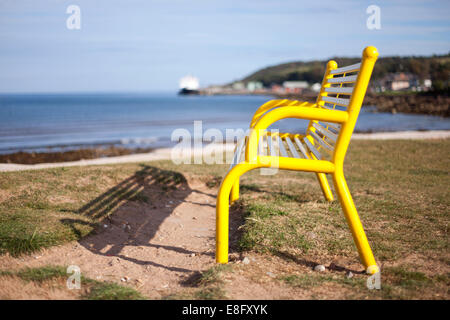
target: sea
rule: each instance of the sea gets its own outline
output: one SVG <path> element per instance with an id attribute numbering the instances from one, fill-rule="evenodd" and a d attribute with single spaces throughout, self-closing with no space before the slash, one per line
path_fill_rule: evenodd
<path id="1" fill-rule="evenodd" d="M 220 130 L 226 138 L 227 129 L 247 129 L 251 118 L 258 106 L 273 98 L 269 96 L 252 95 L 222 96 L 180 96 L 175 93 L 100 93 L 96 94 L 0 94 L 0 154 L 14 153 L 19 151 L 30 152 L 53 152 L 103 146 L 115 146 L 129 148 L 150 148 L 169 147 L 178 142 L 177 132 L 194 132 L 194 124 L 204 132 L 210 129 Z M 375 107 L 363 107 L 354 132 L 376 132 L 418 130 L 450 130 L 450 119 L 437 116 L 383 113 L 377 112 Z M 287 118 L 276 123 L 272 128 L 284 131 L 303 133 L 307 125 L 307 121 Z"/>

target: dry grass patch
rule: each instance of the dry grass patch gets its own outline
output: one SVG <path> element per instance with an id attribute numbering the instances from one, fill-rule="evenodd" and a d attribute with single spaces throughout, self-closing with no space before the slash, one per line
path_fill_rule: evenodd
<path id="1" fill-rule="evenodd" d="M 81 289 L 68 289 L 66 282 L 69 275 L 66 272 L 66 268 L 59 266 L 46 266 L 38 268 L 27 268 L 16 271 L 10 271 L 6 270 L 0 271 L 0 280 L 3 284 L 0 288 L 0 300 L 15 300 L 19 299 L 30 300 L 71 300 L 75 299 L 92 300 L 141 300 L 145 298 L 142 295 L 133 289 L 112 283 L 96 281 L 85 277 L 81 277 L 80 285 Z"/>
<path id="2" fill-rule="evenodd" d="M 368 293 L 364 278 L 357 281 L 340 276 L 338 281 L 329 275 L 301 275 L 283 274 L 280 279 L 295 286 L 307 286 L 320 287 L 332 281 L 340 286 L 350 286 L 354 292 L 349 298 L 439 298 L 448 297 L 449 252 L 450 158 L 441 155 L 450 153 L 450 139 L 431 141 L 358 141 L 352 142 L 345 164 L 346 177 L 375 256 L 382 267 L 384 285 L 381 291 Z M 329 203 L 324 201 L 314 174 L 283 172 L 275 176 L 265 177 L 245 176 L 241 182 L 242 197 L 238 205 L 234 205 L 234 213 L 243 213 L 246 217 L 242 236 L 238 243 L 239 250 L 263 253 L 285 258 L 294 262 L 298 261 L 321 262 L 327 266 L 338 258 L 346 260 L 348 265 L 357 265 L 359 260 L 346 222 L 338 202 Z M 413 252 L 423 258 L 423 266 L 436 264 L 435 273 L 430 276 L 420 271 L 407 260 L 399 261 Z"/>

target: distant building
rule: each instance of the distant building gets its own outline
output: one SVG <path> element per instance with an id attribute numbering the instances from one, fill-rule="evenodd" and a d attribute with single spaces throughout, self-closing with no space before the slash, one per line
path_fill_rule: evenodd
<path id="1" fill-rule="evenodd" d="M 236 82 L 232 84 L 232 86 L 233 90 L 240 91 L 245 90 L 245 86 L 243 82 Z"/>
<path id="2" fill-rule="evenodd" d="M 392 73 L 387 75 L 381 80 L 382 84 L 382 88 L 383 87 L 387 90 L 393 91 L 406 90 L 412 87 L 417 87 L 417 77 L 412 74 L 401 72 L 403 73 Z"/>
<path id="3" fill-rule="evenodd" d="M 283 86 L 277 84 L 273 84 L 271 87 L 271 91 L 274 93 L 284 93 L 285 91 L 284 87 L 281 87 Z"/>
<path id="4" fill-rule="evenodd" d="M 395 74 L 392 79 L 388 82 L 388 86 L 389 86 L 391 90 L 396 91 L 406 89 L 410 87 L 410 81 L 409 77 L 405 74 L 403 73 L 399 73 L 401 74 Z"/>
<path id="5" fill-rule="evenodd" d="M 393 91 L 417 91 L 417 92 L 430 90 L 432 83 L 430 79 L 424 79 L 423 81 L 416 75 L 409 73 L 390 73 L 383 77 L 382 79 L 375 81 L 373 85 L 376 91 L 376 92 Z"/>
<path id="6" fill-rule="evenodd" d="M 262 90 L 263 88 L 263 83 L 258 81 L 251 81 L 247 83 L 247 90 L 249 91 L 253 91 Z"/>
<path id="7" fill-rule="evenodd" d="M 284 83 L 283 81 L 283 86 L 285 93 L 294 93 L 298 94 L 302 92 L 303 90 L 308 88 L 309 86 L 308 82 L 304 81 L 285 81 Z"/>

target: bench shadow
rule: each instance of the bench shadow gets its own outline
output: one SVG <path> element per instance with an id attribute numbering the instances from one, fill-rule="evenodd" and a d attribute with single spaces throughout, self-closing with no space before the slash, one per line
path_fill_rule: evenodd
<path id="1" fill-rule="evenodd" d="M 320 264 L 317 262 L 301 258 L 289 253 L 280 251 L 275 251 L 274 255 L 282 259 L 287 261 L 291 261 L 304 266 L 312 269 L 316 266 Z M 365 274 L 365 270 L 360 270 L 348 269 L 348 268 L 331 263 L 329 266 L 324 266 L 328 269 L 333 271 L 344 272 L 351 272 L 355 274 Z"/>
<path id="2" fill-rule="evenodd" d="M 90 234 L 80 240 L 79 244 L 96 254 L 124 259 L 140 265 L 148 265 L 158 267 L 177 272 L 192 272 L 192 270 L 180 267 L 174 267 L 163 265 L 151 260 L 142 260 L 127 256 L 122 253 L 124 247 L 135 246 L 161 248 L 183 254 L 197 253 L 181 247 L 151 243 L 155 236 L 160 226 L 192 192 L 202 192 L 190 188 L 185 177 L 177 172 L 146 165 L 141 165 L 142 169 L 105 192 L 79 209 L 78 214 L 92 218 L 101 223 L 93 223 L 78 219 L 61 219 L 62 223 L 69 226 L 75 234 L 81 237 L 81 233 L 77 226 L 82 225 L 89 225 L 95 228 Z"/>

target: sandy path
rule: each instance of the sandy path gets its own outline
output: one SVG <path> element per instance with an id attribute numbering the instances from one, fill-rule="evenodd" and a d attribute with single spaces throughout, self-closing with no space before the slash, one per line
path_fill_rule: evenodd
<path id="1" fill-rule="evenodd" d="M 171 159 L 172 148 L 161 148 L 149 153 L 137 154 L 112 157 L 77 161 L 58 163 L 47 163 L 30 165 L 16 164 L 6 164 L 0 163 L 0 171 L 13 171 L 30 170 L 48 168 L 75 166 L 98 165 L 123 163 L 142 162 L 157 160 L 164 160 Z M 406 140 L 411 139 L 415 139 L 419 140 L 424 139 L 441 139 L 450 138 L 450 130 L 436 130 L 434 131 L 413 131 L 391 132 L 367 133 L 355 133 L 352 137 L 353 140 L 386 140 L 401 139 Z M 213 145 L 210 150 L 219 150 L 229 152 L 233 152 L 234 144 L 226 144 L 224 149 L 221 145 Z M 196 152 L 194 149 L 192 152 Z"/>
<path id="2" fill-rule="evenodd" d="M 211 267 L 214 263 L 215 213 L 215 194 L 202 183 L 187 182 L 180 188 L 156 197 L 157 202 L 146 204 L 126 203 L 118 208 L 109 219 L 105 219 L 100 231 L 77 242 L 51 248 L 35 254 L 18 258 L 13 258 L 6 256 L 0 258 L 0 269 L 15 269 L 48 265 L 78 265 L 83 275 L 103 281 L 112 281 L 134 287 L 150 298 L 156 299 L 178 291 L 183 285 L 183 281 L 194 274 Z M 155 191 L 150 188 L 146 193 Z"/>
<path id="3" fill-rule="evenodd" d="M 351 136 L 353 140 L 398 140 L 396 139 L 403 140 L 412 140 L 435 139 L 443 139 L 450 138 L 450 130 L 434 130 L 432 131 L 411 131 L 389 132 L 363 133 L 355 133 Z"/>

